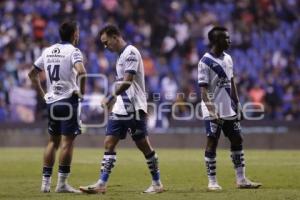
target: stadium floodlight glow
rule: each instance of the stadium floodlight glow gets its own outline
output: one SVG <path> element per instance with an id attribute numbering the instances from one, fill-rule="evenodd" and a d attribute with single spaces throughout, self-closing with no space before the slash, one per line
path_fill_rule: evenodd
<path id="1" fill-rule="evenodd" d="M 71 104 L 67 102 L 58 102 L 60 101 L 56 102 L 50 105 L 50 117 L 54 120 L 60 121 L 69 120 L 73 117 L 73 108 L 72 104 Z M 54 112 L 54 108 L 57 106 L 67 106 L 69 109 L 69 113 L 67 117 L 61 117 L 55 116 Z"/>

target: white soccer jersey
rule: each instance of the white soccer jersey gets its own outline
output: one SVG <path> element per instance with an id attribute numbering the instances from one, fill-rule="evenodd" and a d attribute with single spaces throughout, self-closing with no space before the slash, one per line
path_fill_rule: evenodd
<path id="1" fill-rule="evenodd" d="M 52 103 L 62 99 L 71 97 L 74 91 L 78 91 L 79 88 L 76 82 L 77 71 L 75 70 L 74 65 L 75 63 L 84 61 L 80 50 L 76 48 L 70 43 L 57 43 L 45 49 L 42 54 L 34 63 L 35 67 L 40 70 L 45 70 L 46 74 L 47 84 L 47 92 L 45 96 L 46 103 Z"/>
<path id="2" fill-rule="evenodd" d="M 123 80 L 125 73 L 131 73 L 135 74 L 134 78 L 130 87 L 122 94 L 117 97 L 116 102 L 113 107 L 112 112 L 116 114 L 125 115 L 129 112 L 133 112 L 135 110 L 142 110 L 147 113 L 147 102 L 145 88 L 144 72 L 144 68 L 142 58 L 140 53 L 137 48 L 131 45 L 127 45 L 120 54 L 116 64 L 117 80 Z"/>
<path id="3" fill-rule="evenodd" d="M 209 53 L 205 53 L 201 59 L 198 65 L 198 82 L 199 86 L 208 85 L 208 95 L 212 102 L 216 107 L 216 109 L 222 119 L 223 118 L 230 117 L 236 115 L 236 113 L 233 109 L 232 104 L 234 103 L 231 97 L 231 79 L 233 76 L 233 64 L 231 56 L 225 53 L 219 58 L 214 57 Z M 203 119 L 209 117 L 209 113 L 207 107 L 202 100 L 201 105 Z"/>

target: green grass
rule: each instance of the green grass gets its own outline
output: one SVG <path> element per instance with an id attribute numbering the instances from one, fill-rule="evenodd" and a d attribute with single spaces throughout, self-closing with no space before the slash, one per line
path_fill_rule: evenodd
<path id="1" fill-rule="evenodd" d="M 122 199 L 131 200 L 143 199 L 148 200 L 157 200 L 161 199 L 168 200 L 177 200 L 185 199 L 190 200 L 199 199 L 203 200 L 208 199 L 249 200 L 247 199 L 279 200 L 288 199 L 293 200 L 300 199 L 300 151 L 259 151 L 247 150 L 246 155 L 247 173 L 249 178 L 263 183 L 263 188 L 256 190 L 239 190 L 235 188 L 234 180 L 234 172 L 228 151 L 219 151 L 217 160 L 218 178 L 220 184 L 223 188 L 223 192 L 206 192 L 207 181 L 203 159 L 203 150 L 178 150 L 156 149 L 159 155 L 162 180 L 167 190 L 164 194 L 150 195 L 141 194 L 141 191 L 149 186 L 150 182 L 150 177 L 142 154 L 135 149 L 119 149 L 117 162 L 110 179 L 108 191 L 105 195 L 65 194 L 57 194 L 52 192 L 48 194 L 39 193 L 41 178 L 41 170 L 43 149 L 39 148 L 0 148 L 0 200 L 6 200 L 18 199 L 27 200 L 63 200 L 67 199 L 78 200 L 89 199 L 118 200 Z M 69 181 L 73 186 L 86 185 L 95 182 L 98 176 L 99 164 L 102 157 L 102 149 L 75 149 L 72 173 Z M 54 190 L 57 173 L 57 167 L 56 165 L 52 185 L 52 190 Z"/>

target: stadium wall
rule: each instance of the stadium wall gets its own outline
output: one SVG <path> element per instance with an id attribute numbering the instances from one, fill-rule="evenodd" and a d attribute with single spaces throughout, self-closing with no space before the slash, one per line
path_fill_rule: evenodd
<path id="1" fill-rule="evenodd" d="M 244 141 L 245 148 L 258 149 L 300 149 L 300 135 L 298 123 L 292 122 L 274 122 L 260 121 L 258 122 L 247 122 L 243 123 Z M 150 132 L 153 145 L 160 148 L 204 148 L 206 140 L 204 127 L 197 122 L 183 123 L 183 124 L 176 122 L 170 129 L 155 129 Z M 27 125 L 25 124 L 12 124 L 0 125 L 0 147 L 26 147 L 45 146 L 48 138 L 47 130 L 45 126 L 46 123 L 39 123 Z M 86 129 L 84 133 L 76 139 L 76 146 L 81 147 L 94 147 L 101 148 L 103 145 L 104 135 L 105 129 Z M 127 139 L 121 142 L 119 147 L 134 147 L 134 144 L 128 135 Z M 220 137 L 219 148 L 228 148 L 229 144 L 228 140 L 222 136 Z"/>

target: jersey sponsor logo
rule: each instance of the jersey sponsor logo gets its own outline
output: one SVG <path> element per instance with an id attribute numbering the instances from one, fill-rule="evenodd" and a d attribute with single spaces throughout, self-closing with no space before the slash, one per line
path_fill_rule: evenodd
<path id="1" fill-rule="evenodd" d="M 54 54 L 55 55 L 48 54 L 50 55 L 46 55 L 46 57 L 51 57 L 51 58 L 55 57 L 64 58 L 66 56 L 62 55 Z"/>
<path id="2" fill-rule="evenodd" d="M 48 58 L 47 61 L 47 63 L 60 63 L 60 59 L 58 58 Z"/>
<path id="3" fill-rule="evenodd" d="M 134 57 L 130 57 L 125 60 L 128 62 L 137 62 L 137 59 Z"/>
<path id="4" fill-rule="evenodd" d="M 132 51 L 128 54 L 130 55 L 134 55 L 136 54 Z"/>
<path id="5" fill-rule="evenodd" d="M 199 73 L 202 74 L 206 74 L 206 69 L 202 67 L 200 67 Z"/>
<path id="6" fill-rule="evenodd" d="M 60 49 L 59 48 L 55 48 L 52 50 L 52 54 L 59 54 L 60 53 Z"/>
<path id="7" fill-rule="evenodd" d="M 81 60 L 82 58 L 81 53 L 77 52 L 73 53 L 73 59 L 76 60 Z"/>

